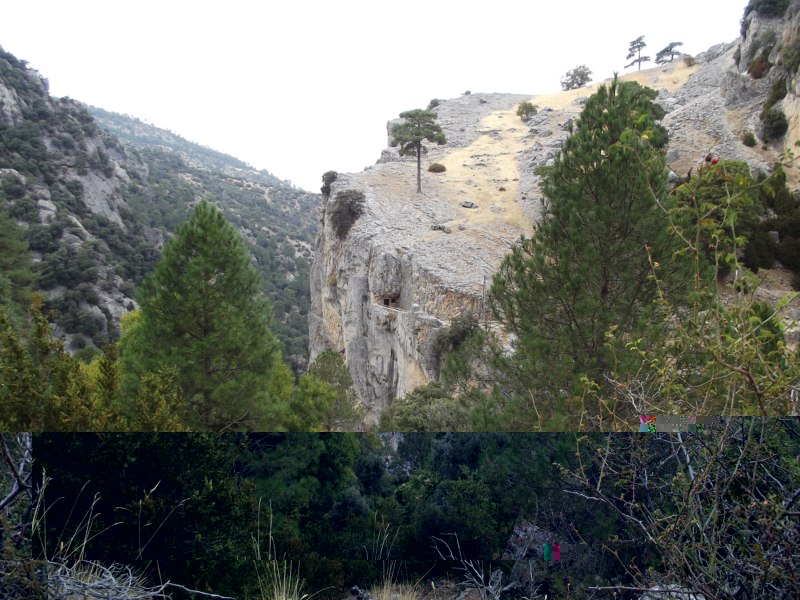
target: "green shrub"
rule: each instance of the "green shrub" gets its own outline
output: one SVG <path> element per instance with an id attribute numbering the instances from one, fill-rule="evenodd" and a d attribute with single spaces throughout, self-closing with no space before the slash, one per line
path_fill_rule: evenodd
<path id="1" fill-rule="evenodd" d="M 747 130 L 742 137 L 742 143 L 746 146 L 753 147 L 757 144 L 756 139 L 753 133 Z"/>
<path id="2" fill-rule="evenodd" d="M 781 262 L 782 266 L 800 275 L 800 239 L 788 236 L 781 239 L 777 249 L 777 259 Z"/>
<path id="3" fill-rule="evenodd" d="M 448 328 L 440 329 L 434 345 L 434 352 L 438 362 L 441 366 L 442 361 L 447 354 L 458 351 L 468 338 L 475 333 L 479 325 L 477 317 L 471 313 L 464 316 L 454 318 Z"/>
<path id="4" fill-rule="evenodd" d="M 737 67 L 738 67 L 741 60 L 741 56 L 742 56 L 741 52 L 741 48 L 737 48 L 737 49 L 734 54 L 734 60 Z M 687 64 L 687 66 L 691 66 L 689 65 Z"/>
<path id="5" fill-rule="evenodd" d="M 435 98 L 431 99 L 427 107 L 427 110 L 431 110 L 439 106 L 440 104 L 440 100 Z"/>
<path id="6" fill-rule="evenodd" d="M 428 168 L 428 171 L 434 173 L 441 173 L 446 171 L 446 167 L 443 164 L 439 163 L 431 163 Z"/>
<path id="7" fill-rule="evenodd" d="M 782 50 L 782 63 L 785 69 L 789 73 L 796 73 L 800 67 L 800 35 L 795 40 L 792 45 L 784 47 Z"/>
<path id="8" fill-rule="evenodd" d="M 322 175 L 323 185 L 320 189 L 323 195 L 329 196 L 331 191 L 331 184 L 337 180 L 338 174 L 336 171 L 328 171 Z"/>
<path id="9" fill-rule="evenodd" d="M 531 102 L 525 101 L 519 104 L 516 114 L 524 121 L 526 121 L 532 116 L 536 114 L 538 110 L 538 106 L 534 105 Z"/>
<path id="10" fill-rule="evenodd" d="M 757 12 L 762 17 L 783 17 L 789 6 L 791 0 L 750 0 L 744 12 L 745 19 L 751 12 Z"/>
<path id="11" fill-rule="evenodd" d="M 761 229 L 756 229 L 751 232 L 750 237 L 744 249 L 743 258 L 743 262 L 748 268 L 754 272 L 758 272 L 759 268 L 772 268 L 777 257 L 777 245 L 771 237 L 766 232 Z"/>
<path id="12" fill-rule="evenodd" d="M 777 108 L 772 108 L 767 113 L 764 119 L 762 140 L 769 141 L 780 139 L 785 134 L 788 129 L 789 123 L 783 111 Z"/>
<path id="13" fill-rule="evenodd" d="M 747 71 L 749 75 L 755 79 L 760 79 L 770 70 L 771 65 L 766 57 L 762 54 L 760 54 L 751 61 Z"/>
<path id="14" fill-rule="evenodd" d="M 15 177 L 7 176 L 2 179 L 2 186 L 0 188 L 6 197 L 11 200 L 22 198 L 26 192 L 25 187 Z"/>
<path id="15" fill-rule="evenodd" d="M 364 202 L 365 198 L 363 192 L 356 190 L 346 190 L 336 194 L 335 199 L 330 208 L 329 217 L 330 222 L 338 238 L 341 240 L 345 238 L 353 225 L 363 213 Z"/>
<path id="16" fill-rule="evenodd" d="M 768 112 L 775 104 L 786 96 L 787 90 L 786 82 L 785 78 L 781 77 L 775 81 L 768 97 L 762 109 L 760 117 L 763 120 Z"/>
<path id="17" fill-rule="evenodd" d="M 37 204 L 35 200 L 29 196 L 24 196 L 18 200 L 11 206 L 9 208 L 9 213 L 14 217 L 19 220 L 25 221 L 29 223 L 38 223 L 39 215 Z"/>

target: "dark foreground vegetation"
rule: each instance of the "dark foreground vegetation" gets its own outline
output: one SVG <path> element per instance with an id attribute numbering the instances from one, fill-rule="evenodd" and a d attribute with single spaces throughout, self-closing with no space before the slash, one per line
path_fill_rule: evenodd
<path id="1" fill-rule="evenodd" d="M 695 433 L 651 434 L 407 434 L 394 438 L 363 434 L 168 434 L 37 434 L 33 435 L 34 489 L 43 489 L 41 496 L 22 496 L 13 512 L 3 512 L 5 552 L 32 551 L 33 558 L 77 569 L 79 559 L 132 567 L 150 587 L 170 581 L 192 589 L 242 598 L 261 597 L 254 558 L 288 560 L 308 591 L 340 598 L 345 587 L 378 585 L 390 560 L 397 580 L 422 581 L 462 580 L 469 560 L 486 577 L 482 584 L 473 571 L 473 586 L 508 598 L 565 597 L 568 589 L 579 597 L 633 597 L 656 581 L 679 583 L 710 598 L 794 598 L 800 590 L 796 546 L 800 492 L 800 429 L 795 419 L 738 418 L 718 421 Z M 561 544 L 560 561 L 544 561 L 543 543 Z M 15 483 L 9 463 L 4 463 L 3 496 Z"/>

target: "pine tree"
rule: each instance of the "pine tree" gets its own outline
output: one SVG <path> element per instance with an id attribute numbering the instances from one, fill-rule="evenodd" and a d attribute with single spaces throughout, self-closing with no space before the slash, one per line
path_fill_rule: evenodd
<path id="1" fill-rule="evenodd" d="M 280 356 L 278 344 L 270 329 L 271 312 L 261 292 L 261 283 L 242 238 L 217 208 L 204 201 L 198 204 L 187 221 L 177 228 L 175 236 L 164 248 L 163 255 L 154 272 L 145 279 L 140 289 L 141 319 L 129 332 L 130 338 L 121 344 L 128 397 L 138 384 L 136 380 L 144 371 L 156 372 L 172 365 L 177 371 L 176 381 L 182 390 L 186 405 L 186 423 L 194 430 L 255 429 L 280 427 L 271 418 L 279 407 L 269 393 L 271 379 Z"/>
<path id="2" fill-rule="evenodd" d="M 652 102 L 657 92 L 634 83 L 614 81 L 610 87 L 603 86 L 589 100 L 555 164 L 544 171 L 542 188 L 544 195 L 543 219 L 532 238 L 522 238 L 503 262 L 489 292 L 490 305 L 496 317 L 518 338 L 516 354 L 503 363 L 507 381 L 520 397 L 539 398 L 563 417 L 571 413 L 558 403 L 570 398 L 582 376 L 601 383 L 614 348 L 646 330 L 659 291 L 651 280 L 652 266 L 658 264 L 666 286 L 674 243 L 668 233 L 668 217 L 655 201 L 667 202 L 666 166 L 660 147 L 666 143 L 666 133 L 654 120 L 663 114 Z M 614 334 L 610 346 L 606 334 Z"/>
<path id="3" fill-rule="evenodd" d="M 672 62 L 676 54 L 680 54 L 680 51 L 675 50 L 676 47 L 684 45 L 682 42 L 671 42 L 670 44 L 656 54 L 656 58 L 655 60 L 656 64 L 662 64 L 668 61 Z"/>
<path id="4" fill-rule="evenodd" d="M 629 52 L 626 58 L 629 59 L 638 56 L 632 62 L 625 66 L 625 69 L 638 63 L 638 69 L 641 70 L 641 63 L 650 61 L 650 57 L 646 56 L 642 57 L 641 54 L 642 49 L 647 45 L 643 40 L 644 36 L 641 36 L 630 42 L 629 48 Z"/>
<path id="5" fill-rule="evenodd" d="M 417 192 L 421 194 L 421 156 L 428 149 L 421 143 L 425 140 L 441 145 L 447 142 L 440 126 L 434 123 L 437 116 L 435 111 L 416 109 L 401 113 L 399 117 L 405 119 L 404 123 L 394 125 L 391 130 L 392 140 L 392 146 L 400 145 L 399 155 L 404 156 L 417 156 Z"/>

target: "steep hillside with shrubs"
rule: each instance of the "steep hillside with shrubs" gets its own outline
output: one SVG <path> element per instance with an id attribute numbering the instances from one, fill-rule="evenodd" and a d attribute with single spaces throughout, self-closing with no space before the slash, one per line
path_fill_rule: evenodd
<path id="1" fill-rule="evenodd" d="M 10 54 L 0 50 L 0 203 L 22 229 L 35 263 L 36 279 L 34 287 L 46 293 L 47 308 L 53 311 L 57 334 L 67 339 L 71 348 L 78 351 L 88 346 L 98 346 L 118 335 L 117 325 L 120 317 L 135 306 L 133 299 L 135 286 L 152 267 L 158 255 L 155 233 L 133 215 L 126 200 L 130 186 L 143 184 L 147 178 L 147 167 L 139 158 L 131 155 L 115 137 L 103 131 L 81 105 L 68 98 L 57 99 L 49 96 L 46 80 Z"/>
<path id="2" fill-rule="evenodd" d="M 273 328 L 297 368 L 304 366 L 307 344 L 308 276 L 318 197 L 296 188 L 265 171 L 256 171 L 242 162 L 127 117 L 93 109 L 102 121 L 101 127 L 82 104 L 67 98 L 50 98 L 45 79 L 9 53 L 0 50 L 0 203 L 22 230 L 35 264 L 34 288 L 46 293 L 46 308 L 52 312 L 56 335 L 67 340 L 68 348 L 88 358 L 107 342 L 119 337 L 119 319 L 135 307 L 135 288 L 155 263 L 165 240 L 201 198 L 211 198 L 244 235 L 264 281 L 264 288 L 274 308 Z"/>
<path id="3" fill-rule="evenodd" d="M 308 275 L 312 254 L 311 247 L 318 225 L 317 209 L 321 196 L 301 190 L 265 170 L 258 170 L 235 158 L 189 141 L 169 131 L 146 124 L 136 118 L 93 107 L 87 107 L 100 126 L 119 138 L 128 150 L 142 159 L 149 168 L 146 186 L 133 187 L 128 200 L 133 212 L 149 226 L 170 231 L 185 218 L 186 206 L 197 197 L 212 196 L 228 218 L 245 235 L 265 283 L 265 288 L 275 312 L 274 330 L 283 342 L 288 355 L 297 357 L 300 367 L 307 352 L 307 317 L 309 301 Z"/>

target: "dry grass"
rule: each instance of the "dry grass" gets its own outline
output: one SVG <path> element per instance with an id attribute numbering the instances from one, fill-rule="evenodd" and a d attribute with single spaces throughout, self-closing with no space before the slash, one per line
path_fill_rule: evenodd
<path id="1" fill-rule="evenodd" d="M 302 584 L 299 575 L 299 564 L 295 567 L 292 561 L 271 559 L 263 560 L 259 559 L 254 561 L 257 577 L 260 600 L 302 600 L 310 596 L 302 591 Z"/>
<path id="2" fill-rule="evenodd" d="M 457 208 L 461 214 L 459 220 L 450 224 L 506 223 L 522 233 L 530 229 L 530 221 L 517 202 L 517 181 L 519 176 L 517 154 L 526 148 L 527 126 L 521 126 L 514 108 L 504 111 L 495 111 L 481 120 L 480 129 L 484 131 L 494 131 L 493 135 L 481 135 L 467 147 L 448 149 L 445 159 L 449 170 L 429 186 L 439 197 L 446 198 L 458 208 L 464 199 L 478 203 L 478 209 Z M 499 186 L 505 187 L 507 191 L 499 192 Z"/>
<path id="3" fill-rule="evenodd" d="M 370 594 L 373 600 L 422 600 L 423 595 L 419 584 L 413 584 L 401 583 L 390 578 L 385 578 L 377 585 L 370 589 Z"/>
<path id="4" fill-rule="evenodd" d="M 257 537 L 252 539 L 255 552 L 254 566 L 256 571 L 258 586 L 258 600 L 303 600 L 307 598 L 311 598 L 319 592 L 310 595 L 303 591 L 303 583 L 299 574 L 299 561 L 296 565 L 293 561 L 278 560 L 272 530 L 272 521 L 273 517 L 271 503 L 269 507 L 269 514 L 268 545 L 266 557 L 262 557 L 262 553 L 260 545 L 260 525 L 261 499 L 259 499 L 257 518 Z"/>

